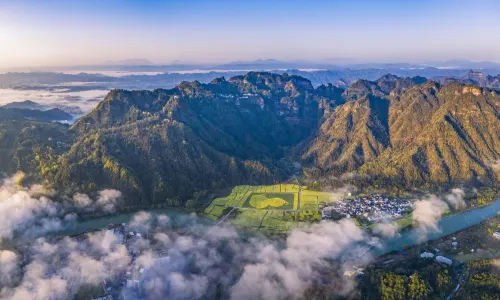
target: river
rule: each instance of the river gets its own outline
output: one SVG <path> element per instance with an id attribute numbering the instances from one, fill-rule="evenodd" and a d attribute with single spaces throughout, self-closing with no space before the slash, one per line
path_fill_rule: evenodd
<path id="1" fill-rule="evenodd" d="M 97 230 L 105 228 L 110 224 L 115 224 L 128 223 L 133 217 L 137 212 L 132 212 L 128 213 L 125 213 L 96 218 L 76 222 L 54 233 L 57 235 L 70 235 L 84 233 L 82 232 Z M 157 209 L 143 210 L 154 215 L 166 215 L 172 220 L 174 224 L 182 219 L 184 222 L 192 214 L 182 210 L 171 208 L 166 209 Z M 211 220 L 205 219 L 198 219 L 198 222 L 209 224 L 214 224 L 215 222 Z"/>
<path id="2" fill-rule="evenodd" d="M 439 231 L 429 233 L 425 240 L 419 239 L 420 231 L 416 228 L 402 231 L 398 237 L 382 239 L 380 241 L 382 248 L 374 250 L 374 255 L 381 255 L 393 251 L 402 249 L 403 245 L 411 246 L 429 240 L 437 239 L 479 223 L 485 220 L 496 216 L 500 208 L 500 199 L 491 204 L 483 207 L 470 210 L 461 214 L 449 216 L 442 219 L 438 222 Z M 125 213 L 82 221 L 76 223 L 70 227 L 67 227 L 61 231 L 57 232 L 58 235 L 69 235 L 106 228 L 108 224 L 117 224 L 129 222 L 136 213 Z M 181 210 L 171 209 L 156 209 L 145 211 L 157 215 L 167 215 L 174 221 L 188 216 L 190 213 Z M 216 224 L 210 220 L 204 220 L 209 224 Z"/>
<path id="3" fill-rule="evenodd" d="M 403 245 L 412 246 L 428 240 L 434 240 L 453 233 L 459 231 L 493 217 L 497 216 L 497 213 L 500 209 L 500 199 L 499 199 L 489 205 L 471 210 L 460 214 L 449 216 L 442 219 L 438 222 L 438 232 L 429 232 L 424 240 L 418 238 L 421 233 L 418 228 L 414 228 L 402 231 L 399 237 L 381 239 L 382 248 L 373 252 L 378 255 L 397 250 L 402 250 Z"/>

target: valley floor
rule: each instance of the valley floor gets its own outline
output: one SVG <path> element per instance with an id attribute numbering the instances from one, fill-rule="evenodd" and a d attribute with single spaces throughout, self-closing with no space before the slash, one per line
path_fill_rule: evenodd
<path id="1" fill-rule="evenodd" d="M 229 195 L 225 197 L 215 199 L 205 210 L 203 215 L 208 218 L 216 220 L 224 218 L 224 220 L 241 228 L 247 228 L 270 234 L 279 234 L 284 233 L 304 224 L 310 223 L 321 220 L 320 207 L 320 202 L 330 202 L 331 193 L 308 190 L 307 187 L 300 187 L 300 193 L 298 184 L 279 184 L 268 186 L 236 186 Z M 297 217 L 298 211 L 300 214 L 299 222 L 297 222 Z"/>

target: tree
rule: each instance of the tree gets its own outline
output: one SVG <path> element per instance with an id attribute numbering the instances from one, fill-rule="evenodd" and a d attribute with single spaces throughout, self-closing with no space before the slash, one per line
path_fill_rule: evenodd
<path id="1" fill-rule="evenodd" d="M 386 300 L 394 300 L 405 299 L 406 293 L 405 276 L 397 275 L 393 273 L 388 273 L 383 275 L 381 280 L 380 287 L 381 299 Z"/>
<path id="2" fill-rule="evenodd" d="M 417 272 L 414 272 L 409 281 L 408 288 L 408 299 L 425 299 L 431 292 L 430 286 L 421 278 Z"/>

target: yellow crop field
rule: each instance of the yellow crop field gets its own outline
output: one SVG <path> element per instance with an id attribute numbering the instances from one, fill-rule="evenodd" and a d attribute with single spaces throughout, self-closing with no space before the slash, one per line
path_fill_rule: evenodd
<path id="1" fill-rule="evenodd" d="M 277 233 L 289 231 L 297 226 L 296 221 L 296 211 L 298 208 L 298 192 L 299 188 L 297 184 L 277 184 L 266 186 L 254 186 L 244 185 L 234 187 L 228 196 L 215 199 L 212 202 L 204 211 L 205 216 L 212 219 L 220 219 L 234 207 L 240 208 L 226 221 L 239 227 L 244 227 L 268 233 Z M 313 222 L 320 219 L 319 210 L 319 202 L 330 202 L 335 200 L 330 193 L 309 190 L 304 185 L 301 189 L 301 203 L 300 207 L 301 213 L 300 222 L 304 223 Z"/>
<path id="2" fill-rule="evenodd" d="M 285 205 L 289 203 L 285 200 L 281 198 L 273 197 L 275 198 L 268 198 L 266 195 L 262 194 L 258 194 L 256 195 L 252 195 L 250 199 L 249 204 L 253 207 L 259 209 L 263 209 L 269 207 L 277 208 Z"/>

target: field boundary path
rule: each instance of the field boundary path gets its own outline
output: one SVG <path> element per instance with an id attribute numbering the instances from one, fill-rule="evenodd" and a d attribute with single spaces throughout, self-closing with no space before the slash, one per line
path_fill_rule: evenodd
<path id="1" fill-rule="evenodd" d="M 298 229 L 300 226 L 300 208 L 301 202 L 300 204 L 301 198 L 301 186 L 299 180 L 296 178 L 298 186 L 298 197 L 297 214 L 297 224 L 296 228 Z"/>
<path id="2" fill-rule="evenodd" d="M 219 225 L 225 222 L 232 213 L 235 210 L 239 208 L 239 207 L 234 206 L 236 207 L 234 207 L 224 216 L 218 221 L 217 225 Z"/>
<path id="3" fill-rule="evenodd" d="M 280 209 L 264 209 L 248 207 L 234 207 L 241 210 L 249 210 L 265 212 L 297 212 L 297 210 L 293 209 L 284 210 Z"/>
<path id="4" fill-rule="evenodd" d="M 257 229 L 257 231 L 261 229 L 259 228 L 261 228 L 265 218 L 269 212 L 270 211 L 266 211 L 266 212 L 262 219 L 261 220 L 261 221 Z"/>

